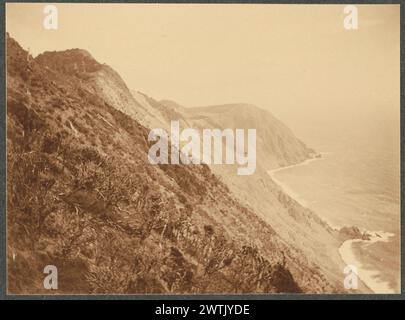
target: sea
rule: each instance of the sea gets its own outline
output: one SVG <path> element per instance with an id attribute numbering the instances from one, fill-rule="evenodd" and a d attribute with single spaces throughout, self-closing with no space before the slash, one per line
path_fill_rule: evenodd
<path id="1" fill-rule="evenodd" d="M 359 278 L 375 293 L 400 293 L 400 147 L 399 126 L 369 127 L 370 130 L 351 131 L 344 127 L 331 134 L 314 134 L 311 147 L 321 154 L 321 158 L 307 161 L 297 165 L 274 170 L 270 173 L 276 182 L 288 193 L 303 205 L 311 209 L 334 228 L 338 229 L 344 226 L 356 226 L 372 235 L 370 241 L 354 240 L 344 242 L 339 250 L 343 260 L 348 264 L 356 266 Z"/>

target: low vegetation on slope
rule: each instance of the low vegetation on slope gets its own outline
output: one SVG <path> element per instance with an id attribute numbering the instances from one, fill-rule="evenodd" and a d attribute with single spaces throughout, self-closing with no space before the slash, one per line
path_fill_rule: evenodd
<path id="1" fill-rule="evenodd" d="M 7 35 L 7 211 L 8 237 L 7 241 L 8 291 L 12 293 L 214 293 L 332 291 L 333 289 L 319 272 L 298 252 L 285 245 L 271 227 L 234 199 L 226 186 L 205 166 L 152 166 L 147 159 L 148 141 L 146 128 L 108 103 L 82 84 L 88 73 L 98 68 L 86 52 L 74 51 L 89 67 L 84 66 L 74 71 L 55 68 L 40 59 L 34 59 Z M 58 269 L 58 290 L 49 291 L 43 288 L 44 270 L 45 265 L 55 265 Z M 58 66 L 71 64 L 63 63 L 65 53 L 61 52 Z"/>

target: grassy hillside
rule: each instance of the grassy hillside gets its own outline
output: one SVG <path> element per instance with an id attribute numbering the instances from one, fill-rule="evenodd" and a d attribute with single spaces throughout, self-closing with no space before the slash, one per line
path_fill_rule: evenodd
<path id="1" fill-rule="evenodd" d="M 239 202 L 220 179 L 206 166 L 184 166 L 180 165 L 152 166 L 147 159 L 148 143 L 147 138 L 148 130 L 131 117 L 121 111 L 88 84 L 100 66 L 88 53 L 80 50 L 59 53 L 54 60 L 40 58 L 34 59 L 7 35 L 7 154 L 8 292 L 13 293 L 216 293 L 267 292 L 330 292 L 338 290 L 326 280 L 317 266 L 306 258 L 301 251 L 286 244 L 269 224 L 260 219 L 257 214 Z M 44 268 L 48 264 L 58 267 L 59 289 L 54 291 L 43 290 Z"/>

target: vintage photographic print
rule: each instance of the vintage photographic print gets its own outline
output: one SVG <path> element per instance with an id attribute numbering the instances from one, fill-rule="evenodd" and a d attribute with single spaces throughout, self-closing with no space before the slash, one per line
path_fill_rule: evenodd
<path id="1" fill-rule="evenodd" d="M 401 294 L 400 157 L 400 5 L 213 4 L 59 3 L 5 3 L 5 65 L 6 69 L 7 235 L 7 295 L 191 295 L 288 294 Z"/>

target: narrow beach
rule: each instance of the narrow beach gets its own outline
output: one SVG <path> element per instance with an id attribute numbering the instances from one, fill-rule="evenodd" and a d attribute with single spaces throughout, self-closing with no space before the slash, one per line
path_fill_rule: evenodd
<path id="1" fill-rule="evenodd" d="M 356 256 L 353 249 L 353 243 L 358 243 L 360 242 L 364 245 L 370 245 L 378 241 L 387 242 L 394 234 L 382 231 L 367 231 L 371 236 L 370 240 L 352 239 L 344 241 L 338 249 L 339 254 L 346 265 L 353 265 L 357 267 L 358 275 L 362 282 L 375 293 L 382 293 L 386 294 L 395 293 L 395 291 L 390 287 L 388 283 L 379 280 L 380 271 L 374 270 L 366 269 L 363 264 Z M 291 189 L 288 185 L 277 179 L 276 174 L 281 171 L 291 169 L 295 167 L 304 166 L 318 160 L 319 161 L 327 159 L 323 156 L 328 153 L 321 153 L 322 157 L 320 158 L 311 158 L 297 164 L 269 170 L 268 173 L 274 182 L 287 194 L 303 206 L 308 207 L 307 202 L 298 194 Z M 342 226 L 337 226 L 333 225 L 323 217 L 320 218 L 324 219 L 334 230 L 339 230 Z"/>

